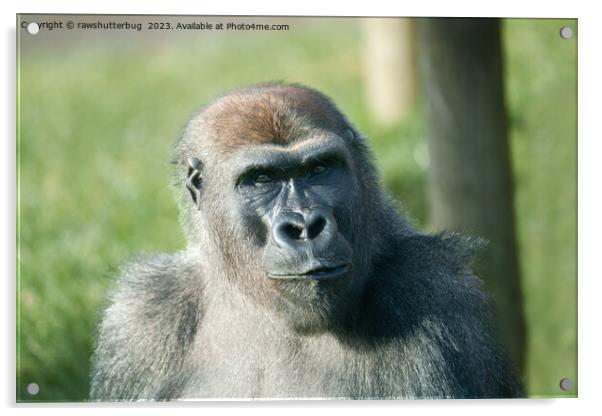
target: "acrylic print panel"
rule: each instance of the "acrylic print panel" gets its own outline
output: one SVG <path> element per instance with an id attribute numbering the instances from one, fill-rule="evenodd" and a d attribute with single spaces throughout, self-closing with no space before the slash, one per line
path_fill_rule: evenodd
<path id="1" fill-rule="evenodd" d="M 18 221 L 17 402 L 274 398 L 385 399 L 528 397 L 577 397 L 576 149 L 577 21 L 568 19 L 442 19 L 18 14 L 17 19 L 18 65 Z"/>

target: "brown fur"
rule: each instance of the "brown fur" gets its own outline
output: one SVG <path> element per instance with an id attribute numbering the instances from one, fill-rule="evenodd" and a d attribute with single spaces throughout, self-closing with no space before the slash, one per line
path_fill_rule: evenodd
<path id="1" fill-rule="evenodd" d="M 318 92 L 294 85 L 268 84 L 248 88 L 219 98 L 205 108 L 202 118 L 210 123 L 216 143 L 229 150 L 251 144 L 267 144 L 286 145 L 301 137 L 308 127 L 339 132 L 347 125 L 344 116 L 338 112 L 333 112 L 330 100 Z"/>

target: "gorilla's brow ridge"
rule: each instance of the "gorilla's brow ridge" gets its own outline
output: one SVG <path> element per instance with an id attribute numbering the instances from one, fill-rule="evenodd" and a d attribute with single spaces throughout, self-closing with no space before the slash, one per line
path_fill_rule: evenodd
<path id="1" fill-rule="evenodd" d="M 241 152 L 235 156 L 236 161 L 234 171 L 234 177 L 236 182 L 246 175 L 250 172 L 256 170 L 274 170 L 285 169 L 295 166 L 305 166 L 322 161 L 334 161 L 341 164 L 347 164 L 348 151 L 345 145 L 339 140 L 329 140 L 326 144 L 321 141 L 319 147 L 312 143 L 302 142 L 295 145 L 284 147 L 270 144 L 257 146 L 252 152 L 247 151 Z M 300 145 L 306 143 L 304 146 Z"/>

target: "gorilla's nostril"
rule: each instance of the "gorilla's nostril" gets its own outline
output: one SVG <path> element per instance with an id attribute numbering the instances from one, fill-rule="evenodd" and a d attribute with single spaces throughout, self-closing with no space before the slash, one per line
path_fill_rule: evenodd
<path id="1" fill-rule="evenodd" d="M 294 243 L 310 243 L 322 235 L 324 235 L 326 230 L 333 231 L 328 233 L 331 238 L 336 229 L 336 224 L 331 216 L 315 209 L 311 214 L 305 216 L 297 212 L 283 212 L 275 220 L 273 237 L 277 243 L 283 247 L 289 246 Z M 328 243 L 327 239 L 322 239 L 324 244 Z"/>
<path id="2" fill-rule="evenodd" d="M 326 219 L 321 216 L 317 218 L 308 226 L 307 238 L 309 239 L 313 239 L 317 237 L 324 229 L 326 226 Z"/>
<path id="3" fill-rule="evenodd" d="M 302 238 L 303 231 L 303 227 L 299 225 L 289 223 L 285 225 L 282 229 L 284 233 L 288 238 L 293 240 L 297 240 Z"/>

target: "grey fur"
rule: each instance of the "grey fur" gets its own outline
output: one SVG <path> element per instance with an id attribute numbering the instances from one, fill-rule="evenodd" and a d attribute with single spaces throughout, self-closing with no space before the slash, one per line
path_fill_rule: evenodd
<path id="1" fill-rule="evenodd" d="M 511 365 L 494 337 L 487 297 L 467 265 L 479 244 L 456 235 L 423 235 L 415 231 L 399 214 L 377 179 L 365 140 L 325 97 L 315 91 L 296 86 L 263 85 L 232 94 L 269 94 L 279 87 L 326 102 L 335 120 L 344 120 L 327 132 L 290 105 L 283 113 L 300 137 L 313 137 L 315 147 L 336 133 L 345 143 L 353 164 L 353 218 L 342 219 L 341 228 L 349 227 L 354 253 L 354 268 L 363 282 L 361 296 L 350 305 L 350 319 L 343 322 L 329 316 L 327 326 L 310 325 L 308 331 L 295 331 L 284 318 L 279 305 L 264 284 L 265 274 L 257 254 L 262 242 L 251 239 L 232 208 L 234 203 L 228 191 L 232 183 L 231 169 L 253 149 L 224 151 L 216 145 L 207 107 L 193 118 L 176 148 L 177 176 L 183 225 L 189 236 L 188 250 L 172 255 L 161 254 L 137 259 L 123 267 L 100 324 L 92 376 L 91 400 L 171 400 L 183 398 L 456 398 L 520 397 L 523 391 Z M 198 156 L 203 162 L 203 188 L 198 211 L 186 188 L 186 160 Z M 326 313 L 318 305 L 306 315 L 312 316 Z"/>

